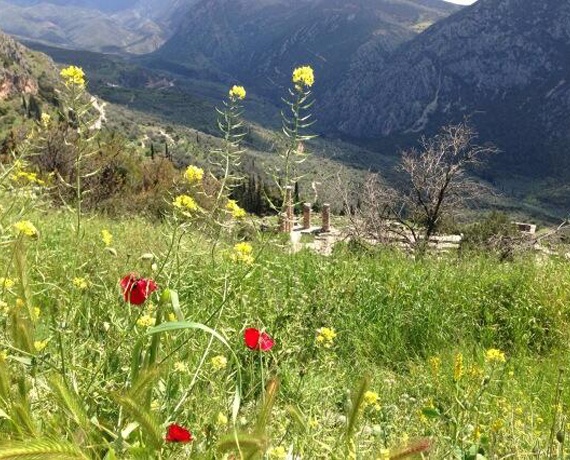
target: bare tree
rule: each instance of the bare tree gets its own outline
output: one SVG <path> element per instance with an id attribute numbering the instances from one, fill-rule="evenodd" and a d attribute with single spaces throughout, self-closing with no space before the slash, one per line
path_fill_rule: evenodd
<path id="1" fill-rule="evenodd" d="M 404 151 L 399 169 L 405 177 L 404 186 L 400 192 L 401 201 L 398 209 L 392 209 L 395 218 L 409 229 L 416 245 L 426 245 L 439 228 L 443 217 L 457 210 L 463 200 L 479 195 L 481 186 L 468 178 L 467 172 L 470 167 L 479 163 L 487 156 L 497 151 L 496 147 L 475 145 L 476 134 L 474 130 L 465 122 L 460 124 L 443 127 L 439 133 L 431 138 L 421 138 L 421 150 L 413 149 Z M 419 228 L 414 224 L 420 224 Z"/>
<path id="2" fill-rule="evenodd" d="M 400 164 L 397 169 L 401 176 L 401 182 L 395 189 L 376 181 L 377 189 L 371 194 L 369 182 L 365 190 L 369 197 L 364 201 L 370 201 L 380 220 L 376 220 L 374 226 L 378 228 L 382 220 L 386 221 L 385 231 L 398 234 L 421 253 L 427 248 L 429 241 L 437 232 L 444 217 L 453 214 L 465 199 L 481 195 L 482 186 L 469 178 L 468 170 L 489 155 L 497 151 L 496 147 L 475 145 L 476 133 L 466 122 L 457 125 L 445 126 L 436 136 L 429 138 L 422 138 L 419 149 L 412 148 L 403 152 Z"/>

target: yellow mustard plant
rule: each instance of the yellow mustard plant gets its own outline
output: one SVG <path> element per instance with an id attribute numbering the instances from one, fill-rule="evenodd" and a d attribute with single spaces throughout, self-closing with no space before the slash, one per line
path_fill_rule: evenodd
<path id="1" fill-rule="evenodd" d="M 441 358 L 437 356 L 433 356 L 428 359 L 429 364 L 432 374 L 436 375 L 439 373 L 441 366 Z"/>
<path id="2" fill-rule="evenodd" d="M 202 181 L 204 176 L 204 171 L 203 169 L 193 165 L 189 165 L 186 169 L 184 173 L 184 177 L 190 184 L 194 184 L 198 183 Z"/>
<path id="3" fill-rule="evenodd" d="M 226 415 L 221 412 L 220 411 L 217 415 L 216 420 L 216 425 L 223 427 L 227 425 L 228 421 L 228 419 Z"/>
<path id="4" fill-rule="evenodd" d="M 374 406 L 379 409 L 379 396 L 377 392 L 371 391 L 369 390 L 364 393 L 363 400 L 363 404 L 366 406 Z"/>
<path id="5" fill-rule="evenodd" d="M 173 205 L 177 208 L 189 212 L 194 212 L 198 211 L 199 207 L 195 200 L 191 197 L 187 195 L 178 195 L 173 202 Z"/>
<path id="6" fill-rule="evenodd" d="M 34 341 L 34 347 L 37 352 L 39 352 L 43 351 L 46 347 L 48 343 L 47 339 L 43 341 Z"/>
<path id="7" fill-rule="evenodd" d="M 267 453 L 269 458 L 271 459 L 282 460 L 287 458 L 287 453 L 286 449 L 282 446 L 276 446 L 278 447 L 273 447 L 269 449 Z"/>
<path id="8" fill-rule="evenodd" d="M 233 252 L 231 256 L 232 260 L 237 262 L 241 262 L 247 264 L 252 264 L 254 260 L 252 255 L 253 251 L 253 247 L 249 243 L 245 242 L 241 242 L 234 245 Z"/>
<path id="9" fill-rule="evenodd" d="M 60 74 L 64 81 L 66 86 L 70 86 L 85 87 L 85 75 L 83 69 L 80 67 L 74 66 L 70 66 L 61 70 Z"/>
<path id="10" fill-rule="evenodd" d="M 216 355 L 218 356 L 214 356 L 211 360 L 211 364 L 214 370 L 222 370 L 226 368 L 227 364 L 227 359 L 225 356 L 221 355 Z"/>
<path id="11" fill-rule="evenodd" d="M 137 326 L 142 327 L 146 327 L 146 328 L 154 326 L 155 324 L 156 319 L 150 315 L 148 314 L 144 314 L 139 317 L 136 322 Z"/>
<path id="12" fill-rule="evenodd" d="M 458 353 L 455 355 L 454 364 L 454 373 L 453 375 L 454 381 L 458 382 L 462 377 L 464 374 L 463 356 L 462 353 Z"/>
<path id="13" fill-rule="evenodd" d="M 313 69 L 309 66 L 300 66 L 302 67 L 295 68 L 292 75 L 292 81 L 297 85 L 307 87 L 311 87 L 314 83 L 314 74 Z"/>
<path id="14" fill-rule="evenodd" d="M 5 278 L 1 277 L 0 280 L 0 288 L 6 289 L 10 289 L 15 286 L 15 282 L 13 279 L 9 278 Z"/>
<path id="15" fill-rule="evenodd" d="M 176 317 L 175 313 L 171 312 L 168 315 L 168 321 L 172 322 L 177 321 L 177 317 Z"/>
<path id="16" fill-rule="evenodd" d="M 111 245 L 113 240 L 113 235 L 107 229 L 103 229 L 102 231 L 101 229 L 101 237 L 102 241 L 107 247 Z"/>
<path id="17" fill-rule="evenodd" d="M 231 214 L 233 218 L 238 219 L 244 218 L 246 215 L 246 211 L 238 205 L 236 201 L 230 199 L 226 204 L 225 208 Z"/>
<path id="18" fill-rule="evenodd" d="M 485 351 L 485 361 L 492 364 L 497 363 L 505 363 L 506 360 L 504 352 L 498 349 L 492 348 L 489 349 Z"/>
<path id="19" fill-rule="evenodd" d="M 40 121 L 42 126 L 45 128 L 49 127 L 49 126 L 51 122 L 51 116 L 47 113 L 42 113 L 41 116 Z"/>
<path id="20" fill-rule="evenodd" d="M 88 288 L 89 287 L 88 282 L 85 278 L 81 277 L 75 277 L 73 280 L 73 284 L 76 288 L 80 290 L 84 290 Z"/>
<path id="21" fill-rule="evenodd" d="M 337 334 L 333 328 L 326 327 L 322 327 L 318 329 L 317 328 L 316 344 L 325 348 L 330 348 L 333 344 Z"/>
<path id="22" fill-rule="evenodd" d="M 15 230 L 19 233 L 23 234 L 30 237 L 37 237 L 38 235 L 38 231 L 34 225 L 29 221 L 25 220 L 15 222 L 14 226 Z"/>
<path id="23" fill-rule="evenodd" d="M 245 99 L 246 95 L 246 91 L 244 87 L 238 85 L 234 85 L 229 91 L 229 97 L 234 100 L 241 100 Z"/>

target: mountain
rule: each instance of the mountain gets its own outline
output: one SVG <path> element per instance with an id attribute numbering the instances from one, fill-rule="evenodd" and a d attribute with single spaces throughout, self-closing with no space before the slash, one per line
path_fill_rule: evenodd
<path id="1" fill-rule="evenodd" d="M 566 0 L 480 0 L 474 4 L 438 23 L 402 46 L 389 56 L 372 56 L 368 65 L 355 66 L 322 113 L 324 120 L 345 136 L 380 139 L 384 145 L 432 132 L 444 123 L 455 122 L 469 116 L 483 139 L 495 142 L 502 150 L 493 163 L 505 176 L 515 173 L 536 177 L 570 178 L 570 157 L 567 145 L 570 139 L 570 3 Z"/>
<path id="2" fill-rule="evenodd" d="M 317 93 L 325 93 L 325 88 L 337 86 L 349 68 L 352 58 L 364 49 L 375 49 L 379 53 L 388 53 L 433 23 L 458 10 L 458 6 L 437 0 L 199 0 L 181 19 L 176 32 L 152 57 L 153 65 L 183 73 L 206 76 L 231 82 L 240 81 L 256 92 L 275 97 L 277 88 L 288 85 L 292 68 L 302 64 L 312 64 L 317 76 Z"/>
<path id="3" fill-rule="evenodd" d="M 48 104 L 55 105 L 56 94 L 54 87 L 58 77 L 57 69 L 52 61 L 42 53 L 34 52 L 24 47 L 8 36 L 0 32 L 0 140 L 2 140 L 2 134 L 11 129 L 13 125 L 18 123 L 22 116 L 29 118 L 39 118 L 42 111 L 42 106 Z"/>
<path id="4" fill-rule="evenodd" d="M 170 36 L 177 23 L 179 9 L 191 7 L 193 0 L 36 0 L 0 0 L 0 26 L 5 32 L 23 39 L 34 41 L 49 45 L 67 48 L 112 53 L 130 53 L 141 54 L 155 50 Z"/>

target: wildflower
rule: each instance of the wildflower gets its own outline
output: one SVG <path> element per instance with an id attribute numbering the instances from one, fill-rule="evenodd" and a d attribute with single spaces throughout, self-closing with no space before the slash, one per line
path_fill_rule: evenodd
<path id="1" fill-rule="evenodd" d="M 76 288 L 80 290 L 84 290 L 88 288 L 88 283 L 86 279 L 81 277 L 75 277 L 73 280 L 73 284 Z"/>
<path id="2" fill-rule="evenodd" d="M 241 100 L 245 99 L 246 95 L 246 91 L 244 87 L 242 86 L 234 85 L 229 91 L 229 97 L 233 100 Z"/>
<path id="3" fill-rule="evenodd" d="M 282 446 L 277 446 L 279 447 L 274 447 L 269 449 L 267 453 L 270 459 L 274 459 L 283 460 L 287 458 L 287 453 L 286 449 Z"/>
<path id="4" fill-rule="evenodd" d="M 464 372 L 463 361 L 463 356 L 460 352 L 455 355 L 454 366 L 454 373 L 453 377 L 455 382 L 459 381 L 462 377 Z"/>
<path id="5" fill-rule="evenodd" d="M 166 442 L 170 442 L 187 443 L 193 441 L 193 437 L 190 431 L 183 427 L 176 424 L 172 424 L 167 427 L 167 433 L 165 439 Z"/>
<path id="6" fill-rule="evenodd" d="M 266 333 L 259 330 L 255 328 L 247 328 L 244 332 L 244 339 L 245 343 L 248 348 L 253 350 L 268 351 L 274 346 L 274 340 Z"/>
<path id="7" fill-rule="evenodd" d="M 180 373 L 184 373 L 188 372 L 188 367 L 186 363 L 182 362 L 179 361 L 174 364 L 174 369 L 175 371 Z"/>
<path id="8" fill-rule="evenodd" d="M 235 244 L 233 249 L 232 260 L 238 262 L 242 262 L 249 265 L 253 263 L 253 255 L 252 257 L 253 248 L 250 243 L 244 242 L 239 243 Z"/>
<path id="9" fill-rule="evenodd" d="M 227 211 L 229 211 L 233 218 L 238 219 L 242 218 L 246 216 L 246 214 L 245 210 L 240 207 L 235 200 L 228 200 L 225 207 Z"/>
<path id="10" fill-rule="evenodd" d="M 32 319 L 38 320 L 41 314 L 41 309 L 38 307 L 34 307 L 33 310 L 33 314 L 34 318 Z"/>
<path id="11" fill-rule="evenodd" d="M 322 327 L 317 330 L 316 342 L 318 346 L 322 346 L 326 348 L 330 348 L 333 344 L 334 340 L 337 335 L 334 329 L 326 327 Z"/>
<path id="12" fill-rule="evenodd" d="M 310 87 L 314 84 L 314 74 L 313 69 L 309 66 L 303 66 L 296 68 L 293 72 L 292 79 L 293 83 L 295 83 L 297 87 L 302 88 L 303 86 Z"/>
<path id="13" fill-rule="evenodd" d="M 485 356 L 485 360 L 489 363 L 504 363 L 506 360 L 504 352 L 498 349 L 491 348 L 486 351 Z"/>
<path id="14" fill-rule="evenodd" d="M 39 352 L 43 351 L 46 347 L 48 343 L 47 339 L 43 341 L 34 341 L 34 347 L 37 352 Z"/>
<path id="15" fill-rule="evenodd" d="M 4 277 L 0 278 L 0 288 L 7 289 L 11 289 L 15 284 L 14 280 L 13 280 L 9 278 L 2 278 Z"/>
<path id="16" fill-rule="evenodd" d="M 211 360 L 211 364 L 214 369 L 217 370 L 222 370 L 226 368 L 227 364 L 227 358 L 221 355 L 217 355 L 219 356 L 214 356 Z"/>
<path id="17" fill-rule="evenodd" d="M 125 302 L 127 302 L 135 305 L 139 305 L 143 304 L 151 293 L 157 290 L 158 287 L 155 282 L 151 279 L 140 278 L 137 274 L 131 273 L 123 278 L 120 282 L 120 285 L 122 289 Z"/>
<path id="18" fill-rule="evenodd" d="M 189 165 L 185 171 L 184 176 L 187 181 L 192 184 L 197 183 L 202 181 L 204 175 L 204 171 L 200 168 L 192 165 Z"/>
<path id="19" fill-rule="evenodd" d="M 151 406 L 150 407 L 152 411 L 158 411 L 160 408 L 160 402 L 156 399 L 151 402 Z"/>
<path id="20" fill-rule="evenodd" d="M 363 397 L 363 401 L 366 406 L 370 406 L 377 405 L 379 400 L 379 396 L 376 392 L 372 391 L 366 391 Z"/>
<path id="21" fill-rule="evenodd" d="M 66 86 L 72 86 L 85 87 L 85 75 L 83 69 L 79 67 L 75 66 L 69 66 L 69 67 L 62 69 L 60 73 L 61 77 L 64 79 Z"/>
<path id="22" fill-rule="evenodd" d="M 216 424 L 221 427 L 226 426 L 228 422 L 228 418 L 221 412 L 219 412 L 216 419 Z"/>
<path id="23" fill-rule="evenodd" d="M 104 230 L 101 230 L 101 238 L 106 247 L 108 247 L 111 245 L 113 238 L 112 234 L 106 229 L 102 229 Z"/>
<path id="24" fill-rule="evenodd" d="M 40 120 L 43 127 L 46 128 L 48 127 L 51 121 L 51 117 L 50 115 L 46 113 L 42 113 L 41 116 Z"/>
<path id="25" fill-rule="evenodd" d="M 14 224 L 14 227 L 18 232 L 30 237 L 37 237 L 38 235 L 38 231 L 34 225 L 29 221 L 25 220 L 27 221 L 19 221 Z"/>
<path id="26" fill-rule="evenodd" d="M 151 327 L 155 325 L 156 319 L 148 314 L 144 314 L 139 317 L 136 322 L 137 326 L 142 327 Z"/>
<path id="27" fill-rule="evenodd" d="M 434 375 L 438 375 L 441 365 L 441 360 L 438 356 L 433 356 L 429 358 L 429 363 L 431 370 Z"/>
<path id="28" fill-rule="evenodd" d="M 194 212 L 198 210 L 199 208 L 195 200 L 191 197 L 187 195 L 178 195 L 173 202 L 174 206 L 184 211 Z"/>
<path id="29" fill-rule="evenodd" d="M 176 317 L 175 313 L 171 312 L 168 315 L 168 321 L 172 322 L 177 321 L 177 317 Z"/>

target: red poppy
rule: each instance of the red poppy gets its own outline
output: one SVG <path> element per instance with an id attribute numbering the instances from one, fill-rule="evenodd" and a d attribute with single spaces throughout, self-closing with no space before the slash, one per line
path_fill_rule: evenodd
<path id="1" fill-rule="evenodd" d="M 130 273 L 123 278 L 120 282 L 120 285 L 123 291 L 124 300 L 132 304 L 137 305 L 143 304 L 151 293 L 157 290 L 158 287 L 152 279 L 140 278 L 136 273 Z"/>
<path id="2" fill-rule="evenodd" d="M 266 332 L 262 332 L 255 328 L 247 328 L 244 332 L 244 337 L 245 343 L 247 347 L 253 350 L 269 351 L 274 345 L 274 341 Z"/>
<path id="3" fill-rule="evenodd" d="M 167 433 L 165 439 L 166 442 L 172 442 L 187 443 L 193 441 L 192 433 L 185 428 L 179 425 L 175 424 L 170 424 L 167 429 Z"/>

